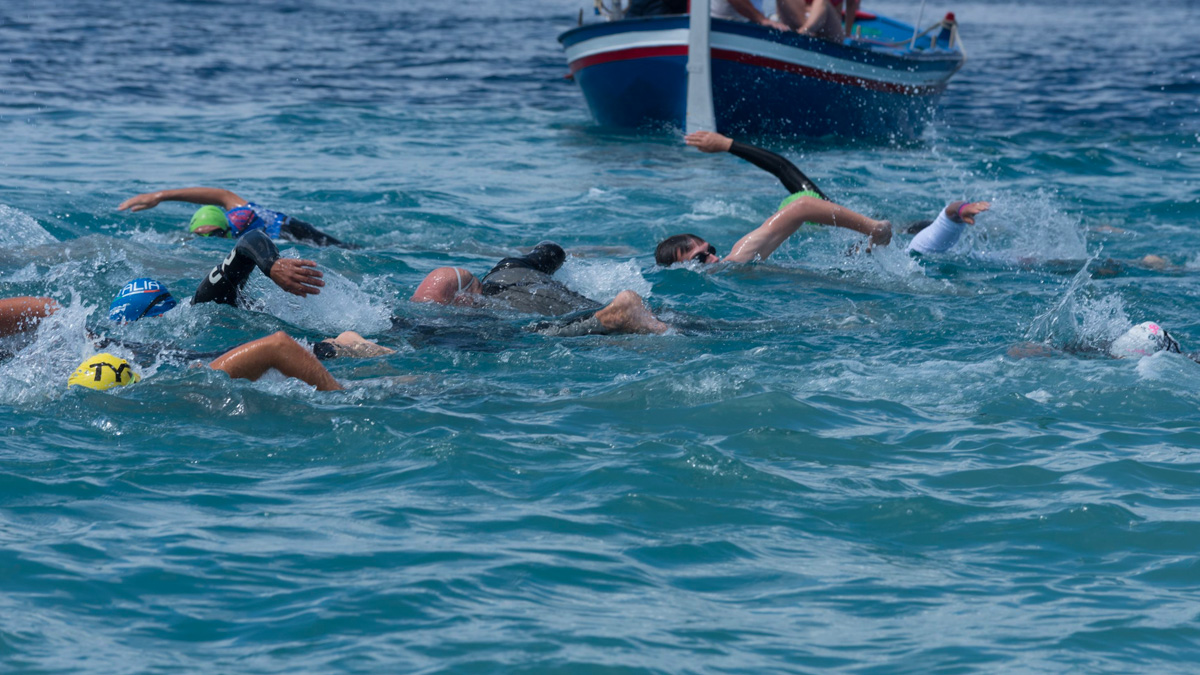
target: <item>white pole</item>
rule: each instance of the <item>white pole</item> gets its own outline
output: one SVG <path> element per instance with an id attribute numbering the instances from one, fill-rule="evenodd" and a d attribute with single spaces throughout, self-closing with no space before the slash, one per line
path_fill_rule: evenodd
<path id="1" fill-rule="evenodd" d="M 715 113 L 712 96 L 710 42 L 710 0 L 691 0 L 690 10 L 687 72 L 688 76 L 686 122 L 686 133 L 702 130 L 716 131 Z"/>
<path id="2" fill-rule="evenodd" d="M 915 41 L 917 37 L 920 25 L 923 18 L 923 13 L 925 8 L 926 0 L 922 0 L 917 21 L 914 25 L 914 31 L 912 39 L 910 43 L 910 50 L 915 49 Z"/>

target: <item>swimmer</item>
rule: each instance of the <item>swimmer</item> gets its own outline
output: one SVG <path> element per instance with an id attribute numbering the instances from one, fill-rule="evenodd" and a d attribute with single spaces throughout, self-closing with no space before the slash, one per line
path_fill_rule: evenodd
<path id="1" fill-rule="evenodd" d="M 563 264 L 566 254 L 560 246 L 551 242 L 541 242 L 528 255 L 502 259 L 481 281 L 463 268 L 439 267 L 428 274 L 411 297 L 412 302 L 432 302 L 443 304 L 478 305 L 486 298 L 501 302 L 519 312 L 566 318 L 565 322 L 537 325 L 537 332 L 560 336 L 572 336 L 594 334 L 663 333 L 669 328 L 651 313 L 638 294 L 630 290 L 621 291 L 609 305 L 604 305 L 573 291 L 552 276 Z"/>
<path id="2" fill-rule="evenodd" d="M 242 289 L 255 265 L 278 271 L 280 262 L 291 260 L 298 265 L 298 271 L 282 272 L 270 277 L 282 288 L 297 295 L 314 294 L 320 291 L 314 286 L 308 287 L 314 280 L 308 273 L 316 273 L 318 283 L 320 272 L 301 263 L 312 266 L 312 262 L 280 258 L 267 266 L 257 250 L 253 257 L 247 253 L 245 259 L 240 258 L 239 250 L 246 244 L 263 243 L 272 248 L 273 244 L 261 233 L 252 233 L 241 240 L 232 253 L 205 278 L 193 299 L 193 303 L 214 302 L 236 306 L 241 299 Z M 140 278 L 131 281 L 120 290 L 110 305 L 108 319 L 121 323 L 127 323 L 161 315 L 174 308 L 178 304 L 165 285 L 151 278 Z M 313 353 L 323 359 L 338 356 L 372 357 L 395 353 L 392 349 L 377 344 L 352 331 L 346 331 L 333 338 L 329 338 L 313 345 Z M 287 274 L 295 274 L 292 280 Z"/>
<path id="3" fill-rule="evenodd" d="M 285 333 L 281 331 L 233 348 L 207 364 L 209 368 L 227 373 L 231 378 L 256 381 L 272 369 L 290 378 L 298 379 L 322 392 L 344 389 L 313 354 Z M 105 390 L 118 386 L 126 386 L 139 382 L 141 378 L 127 361 L 107 353 L 100 353 L 84 361 L 68 379 L 68 386 L 79 386 L 96 390 Z"/>
<path id="4" fill-rule="evenodd" d="M 227 257 L 204 278 L 193 297 L 193 304 L 209 302 L 237 306 L 243 299 L 244 288 L 256 267 L 282 290 L 301 297 L 319 294 L 324 283 L 314 261 L 281 257 L 277 248 L 264 231 L 254 230 L 241 237 Z M 125 323 L 149 316 L 156 316 L 176 306 L 176 302 L 164 286 L 151 278 L 134 279 L 120 291 L 110 306 L 109 319 Z"/>
<path id="5" fill-rule="evenodd" d="M 344 248 L 358 248 L 353 245 L 344 243 L 318 230 L 310 224 L 282 213 L 263 208 L 228 190 L 218 188 L 194 187 L 140 194 L 123 201 L 116 209 L 136 212 L 153 208 L 163 201 L 177 201 L 204 205 L 194 213 L 189 226 L 189 232 L 201 236 L 235 237 L 240 238 L 249 232 L 263 230 L 272 238 L 285 238 L 293 241 L 310 243 L 319 246 L 336 246 Z"/>
<path id="6" fill-rule="evenodd" d="M 272 335 L 249 342 L 227 351 L 208 364 L 210 368 L 223 371 L 236 379 L 258 380 L 269 370 L 274 369 L 289 377 L 301 380 L 321 391 L 338 390 L 343 388 L 320 363 L 314 355 L 285 333 L 279 332 Z M 0 337 L 32 330 L 44 319 L 61 309 L 55 300 L 44 297 L 16 297 L 0 299 Z M 141 379 L 130 367 L 128 374 L 123 377 L 125 360 L 103 353 L 102 358 L 85 361 L 71 377 L 70 384 L 103 389 L 118 385 L 126 385 Z M 106 381 L 107 386 L 93 386 Z"/>
<path id="7" fill-rule="evenodd" d="M 715 132 L 697 131 L 685 137 L 686 143 L 706 153 L 728 152 L 776 176 L 790 194 L 779 205 L 779 213 L 798 201 L 829 200 L 827 196 L 797 167 L 782 156 L 752 145 L 738 142 Z M 908 246 L 907 251 L 926 254 L 946 252 L 961 238 L 964 224 L 974 224 L 975 217 L 990 208 L 990 202 L 969 202 L 955 201 L 940 212 L 937 219 L 914 224 L 905 229 L 906 233 L 918 235 Z M 875 221 L 845 209 L 850 213 L 866 222 L 844 217 L 841 223 L 812 219 L 814 223 L 839 225 L 869 235 L 873 245 L 883 245 L 890 241 L 891 229 L 889 221 Z M 660 258 L 655 254 L 659 264 L 668 265 L 691 258 L 674 259 L 667 257 Z M 732 260 L 727 256 L 726 262 L 746 262 L 747 260 Z M 694 235 L 681 235 L 698 240 Z M 887 224 L 886 232 L 881 224 Z"/>
<path id="8" fill-rule="evenodd" d="M 1180 344 L 1169 332 L 1156 322 L 1146 321 L 1132 327 L 1119 337 L 1104 347 L 1101 352 L 1105 356 L 1115 359 L 1135 359 L 1161 352 L 1181 354 L 1200 364 L 1200 353 L 1183 353 Z M 1009 357 L 1022 358 L 1054 355 L 1060 351 L 1043 344 L 1028 343 L 1012 347 L 1008 351 Z M 1066 349 L 1072 353 L 1095 353 L 1095 350 Z"/>

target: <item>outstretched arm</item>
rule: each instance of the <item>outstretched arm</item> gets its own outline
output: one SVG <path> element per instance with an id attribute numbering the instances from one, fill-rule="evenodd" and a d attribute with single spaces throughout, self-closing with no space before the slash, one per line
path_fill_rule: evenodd
<path id="1" fill-rule="evenodd" d="M 175 201 L 217 206 L 226 210 L 245 205 L 247 201 L 231 191 L 218 188 L 198 187 L 168 190 L 140 194 L 124 201 L 118 206 L 118 210 L 128 210 L 135 212 L 153 208 L 163 201 Z"/>
<path id="2" fill-rule="evenodd" d="M 873 245 L 887 245 L 891 239 L 891 224 L 886 221 L 878 221 L 831 202 L 810 197 L 802 197 L 769 218 L 760 226 L 735 243 L 730 254 L 722 260 L 729 262 L 750 262 L 756 259 L 765 259 L 772 253 L 805 222 L 813 222 L 850 229 L 869 236 Z"/>
<path id="3" fill-rule="evenodd" d="M 728 152 L 770 173 L 780 180 L 790 194 L 802 191 L 813 191 L 824 199 L 828 199 L 814 183 L 793 164 L 781 156 L 759 147 L 735 141 L 716 132 L 699 131 L 685 136 L 685 142 L 703 152 L 710 153 Z"/>
<path id="4" fill-rule="evenodd" d="M 340 390 L 344 389 L 324 367 L 310 350 L 306 349 L 285 333 L 281 331 L 268 336 L 246 343 L 227 352 L 210 363 L 210 368 L 223 371 L 236 379 L 259 380 L 269 369 L 275 369 L 289 377 L 298 379 L 322 391 Z"/>
<path id="5" fill-rule="evenodd" d="M 215 302 L 236 306 L 241 293 L 253 269 L 257 267 L 281 289 L 301 297 L 318 294 L 324 283 L 314 261 L 280 257 L 278 249 L 263 230 L 253 230 L 242 237 L 226 259 L 211 271 L 201 284 L 193 299 L 193 303 Z"/>
<path id="6" fill-rule="evenodd" d="M 49 297 L 32 297 L 26 296 L 0 299 L 0 336 L 9 336 L 35 327 L 41 320 L 59 309 L 58 303 Z"/>

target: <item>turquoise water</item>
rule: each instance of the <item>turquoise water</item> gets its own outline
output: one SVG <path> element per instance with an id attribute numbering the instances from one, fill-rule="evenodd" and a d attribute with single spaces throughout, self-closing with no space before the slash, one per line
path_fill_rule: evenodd
<path id="1" fill-rule="evenodd" d="M 764 264 L 709 270 L 655 268 L 649 251 L 663 235 L 696 230 L 725 252 L 784 196 L 777 182 L 736 158 L 685 151 L 678 135 L 616 132 L 594 127 L 554 39 L 576 19 L 574 2 L 148 2 L 132 10 L 107 3 L 14 1 L 0 7 L 0 294 L 53 295 L 66 307 L 0 368 L 0 664 L 7 673 L 659 673 L 1072 671 L 1191 672 L 1200 654 L 1199 366 L 1178 354 L 1112 361 L 1087 353 L 1141 320 L 1160 320 L 1189 350 L 1200 350 L 1197 29 L 1200 5 L 1189 1 L 1138 7 L 1117 2 L 929 4 L 926 20 L 956 11 L 971 58 L 946 93 L 938 120 L 917 143 L 873 145 L 758 139 L 791 158 L 837 201 L 900 223 L 928 216 L 951 198 L 992 199 L 994 208 L 950 256 L 916 261 L 896 250 L 847 257 L 855 237 L 826 229 L 800 232 Z M 189 209 L 177 203 L 129 216 L 114 206 L 137 192 L 190 185 L 221 185 L 365 247 L 356 251 L 284 247 L 321 265 L 329 284 L 321 295 L 301 302 L 256 278 L 254 313 L 203 305 L 119 329 L 102 318 L 112 295 L 131 277 L 152 275 L 186 297 L 229 245 L 182 236 Z M 665 336 L 550 338 L 520 330 L 531 317 L 410 305 L 406 299 L 429 268 L 453 263 L 483 274 L 497 259 L 548 237 L 576 253 L 560 274 L 597 300 L 631 287 L 677 329 Z M 123 339 L 215 351 L 280 329 L 309 342 L 351 328 L 398 349 L 392 357 L 330 365 L 349 390 L 324 394 L 274 376 L 249 384 L 163 356 L 137 360 L 144 383 L 112 394 L 64 390 L 66 376 L 88 355 L 88 329 Z M 1008 349 L 1031 341 L 1064 350 L 1049 358 L 1010 358 Z M 917 4 L 890 0 L 866 7 L 912 22 Z M 1147 253 L 1168 258 L 1166 270 L 1136 264 Z"/>

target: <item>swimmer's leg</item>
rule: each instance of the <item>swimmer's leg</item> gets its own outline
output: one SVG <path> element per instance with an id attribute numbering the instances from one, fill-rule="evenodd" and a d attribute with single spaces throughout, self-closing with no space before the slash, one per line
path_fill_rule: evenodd
<path id="1" fill-rule="evenodd" d="M 324 367 L 310 351 L 306 349 L 285 333 L 281 331 L 234 348 L 210 363 L 210 368 L 223 371 L 236 379 L 258 380 L 270 369 L 278 370 L 286 376 L 298 379 L 323 391 L 339 390 L 344 389 Z"/>
<path id="2" fill-rule="evenodd" d="M 336 337 L 323 340 L 320 344 L 327 345 L 331 348 L 332 356 L 366 358 L 386 355 L 396 353 L 393 349 L 387 348 L 364 338 L 359 334 L 353 331 L 345 331 Z M 320 358 L 321 354 L 316 354 Z"/>
<path id="3" fill-rule="evenodd" d="M 19 297 L 0 299 L 0 336 L 8 336 L 33 328 L 44 318 L 55 312 L 60 308 L 57 302 L 47 297 L 26 297 Z"/>
<path id="4" fill-rule="evenodd" d="M 654 317 L 638 294 L 629 290 L 620 292 L 611 303 L 596 312 L 595 317 L 609 333 L 664 333 L 669 327 Z"/>

